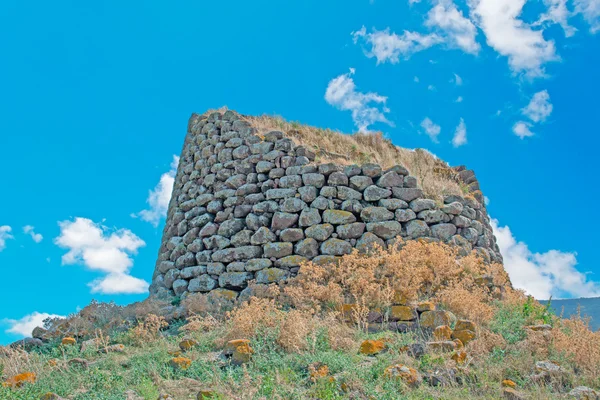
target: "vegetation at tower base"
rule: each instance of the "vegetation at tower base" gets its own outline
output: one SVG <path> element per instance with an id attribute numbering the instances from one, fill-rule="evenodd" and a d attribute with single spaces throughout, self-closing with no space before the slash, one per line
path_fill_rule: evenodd
<path id="1" fill-rule="evenodd" d="M 177 176 L 150 298 L 127 306 L 95 302 L 65 319 L 49 320 L 30 337 L 0 349 L 0 399 L 391 399 L 597 399 L 600 386 L 600 332 L 590 331 L 586 320 L 576 316 L 566 320 L 512 287 L 501 261 L 472 172 L 454 174 L 425 152 L 421 156 L 395 149 L 380 137 L 355 135 L 349 138 L 267 117 L 242 117 L 232 112 L 192 116 Z M 251 167 L 238 161 L 247 150 L 255 157 Z M 394 193 L 419 193 L 412 199 L 397 197 Z M 205 175 L 203 160 L 216 160 Z M 421 185 L 423 177 L 438 180 Z M 237 208 L 249 210 L 243 219 Z M 416 157 L 413 165 L 403 154 Z M 256 141 L 244 145 L 234 139 Z M 351 153 L 352 143 L 361 149 Z M 205 148 L 197 144 L 212 140 Z M 208 226 L 209 235 L 200 234 Z"/>
<path id="2" fill-rule="evenodd" d="M 501 264 L 489 264 L 475 252 L 461 257 L 456 247 L 424 240 L 413 240 L 391 249 L 375 249 L 369 255 L 354 251 L 331 264 L 302 263 L 298 275 L 282 282 L 263 284 L 249 282 L 249 297 L 236 297 L 221 291 L 191 294 L 170 304 L 154 297 L 125 307 L 96 302 L 65 320 L 48 320 L 45 329 L 36 329 L 34 338 L 0 349 L 1 399 L 190 399 L 207 398 L 230 399 L 486 399 L 509 398 L 550 399 L 595 399 L 600 385 L 600 333 L 589 330 L 585 320 L 575 317 L 565 320 L 549 313 L 547 308 L 511 287 Z"/>

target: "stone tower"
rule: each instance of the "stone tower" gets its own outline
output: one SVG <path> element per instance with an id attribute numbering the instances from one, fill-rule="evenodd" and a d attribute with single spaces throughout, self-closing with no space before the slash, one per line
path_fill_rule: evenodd
<path id="1" fill-rule="evenodd" d="M 405 239 L 430 238 L 459 246 L 464 253 L 475 249 L 489 261 L 502 261 L 479 191 L 476 197 L 445 196 L 443 204 L 424 197 L 416 179 L 401 165 L 385 169 L 376 164 L 353 165 L 319 164 L 315 162 L 315 153 L 305 146 L 300 146 L 280 131 L 258 132 L 246 118 L 232 111 L 203 115 L 193 114 L 190 120 L 176 176 L 158 258 L 150 291 L 154 296 L 184 296 L 188 292 L 220 291 L 233 298 L 247 287 L 247 282 L 254 279 L 259 283 L 275 282 L 296 274 L 302 262 L 328 263 L 356 248 L 364 252 L 375 243 L 388 246 L 399 237 Z M 478 191 L 479 185 L 472 172 L 461 167 L 455 170 L 465 185 Z"/>

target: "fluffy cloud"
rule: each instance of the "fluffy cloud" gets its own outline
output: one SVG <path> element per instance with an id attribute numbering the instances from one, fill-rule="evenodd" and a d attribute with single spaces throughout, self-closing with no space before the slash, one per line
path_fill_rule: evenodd
<path id="1" fill-rule="evenodd" d="M 467 18 L 462 13 L 451 0 L 439 0 L 437 4 L 429 11 L 425 25 L 431 28 L 439 28 L 445 37 L 445 41 L 452 47 L 457 47 L 468 53 L 477 54 L 480 49 L 480 45 L 476 42 L 477 29 L 473 23 Z"/>
<path id="2" fill-rule="evenodd" d="M 88 219 L 78 217 L 73 221 L 63 221 L 59 222 L 61 233 L 55 240 L 55 244 L 69 251 L 62 256 L 62 265 L 82 264 L 91 269 L 107 275 L 91 283 L 92 292 L 97 292 L 109 294 L 124 293 L 144 293 L 148 287 L 148 282 L 129 276 L 129 271 L 133 265 L 131 255 L 137 254 L 137 250 L 145 245 L 144 241 L 127 229 L 123 229 L 110 233 L 107 228 Z"/>
<path id="3" fill-rule="evenodd" d="M 513 125 L 513 133 L 519 137 L 520 139 L 524 139 L 525 137 L 529 137 L 534 136 L 534 133 L 530 130 L 531 124 L 528 123 L 523 121 L 519 121 Z"/>
<path id="4" fill-rule="evenodd" d="M 530 77 L 545 76 L 544 67 L 545 63 L 559 59 L 556 53 L 554 41 L 545 39 L 541 30 L 535 30 L 528 24 L 518 18 L 521 13 L 526 0 L 470 0 L 471 13 L 485 34 L 488 45 L 493 48 L 500 54 L 507 57 L 510 68 L 516 73 L 524 73 Z"/>
<path id="5" fill-rule="evenodd" d="M 466 125 L 463 119 L 461 118 L 460 122 L 455 131 L 452 141 L 453 146 L 456 148 L 466 144 L 467 142 L 467 136 Z"/>
<path id="6" fill-rule="evenodd" d="M 355 69 L 350 69 L 349 73 L 343 74 L 331 80 L 328 85 L 325 95 L 325 100 L 331 105 L 341 110 L 347 111 L 351 111 L 353 121 L 360 132 L 369 132 L 369 126 L 377 122 L 381 122 L 393 126 L 393 123 L 386 118 L 385 114 L 390 111 L 386 106 L 387 97 L 372 92 L 364 93 L 358 91 L 352 77 L 355 73 Z"/>
<path id="7" fill-rule="evenodd" d="M 52 318 L 66 318 L 63 316 L 53 314 L 34 312 L 31 314 L 27 315 L 22 318 L 17 320 L 8 319 L 4 321 L 10 326 L 6 331 L 7 333 L 11 333 L 19 335 L 23 337 L 31 336 L 33 329 L 37 327 L 43 327 L 43 323 L 45 319 Z"/>
<path id="8" fill-rule="evenodd" d="M 35 233 L 34 228 L 34 227 L 30 225 L 27 225 L 23 227 L 23 232 L 26 234 L 30 235 L 32 239 L 35 243 L 39 243 L 43 240 L 43 236 L 39 233 Z"/>
<path id="9" fill-rule="evenodd" d="M 156 227 L 162 218 L 166 217 L 174 183 L 174 181 L 179 161 L 179 157 L 173 154 L 173 160 L 170 166 L 170 170 L 162 175 L 158 183 L 153 190 L 149 191 L 147 202 L 150 206 L 150 208 L 146 210 L 142 210 L 139 214 L 133 216 L 138 216 L 143 220 L 149 222 Z"/>
<path id="10" fill-rule="evenodd" d="M 364 26 L 358 31 L 352 33 L 354 44 L 361 42 L 371 48 L 365 50 L 365 55 L 370 58 L 376 57 L 378 64 L 388 62 L 395 64 L 399 62 L 401 57 L 407 59 L 415 53 L 422 51 L 435 45 L 443 42 L 443 38 L 435 34 L 421 34 L 416 32 L 406 31 L 401 35 L 390 33 L 389 27 L 382 31 L 378 31 L 374 29 L 368 34 Z"/>
<path id="11" fill-rule="evenodd" d="M 462 96 L 458 96 L 456 100 L 454 101 L 457 103 L 462 103 L 464 99 L 463 98 Z"/>
<path id="12" fill-rule="evenodd" d="M 533 25 L 542 25 L 547 23 L 554 24 L 559 24 L 563 28 L 566 37 L 570 37 L 574 35 L 577 29 L 569 25 L 568 20 L 571 14 L 567 7 L 567 0 L 544 0 L 544 3 L 547 8 L 547 12 L 541 15 L 538 21 Z"/>
<path id="13" fill-rule="evenodd" d="M 551 114 L 553 110 L 553 106 L 550 101 L 550 97 L 547 90 L 543 90 L 535 94 L 532 98 L 530 102 L 522 111 L 523 115 L 524 115 L 536 123 L 545 121 Z"/>
<path id="14" fill-rule="evenodd" d="M 6 240 L 15 238 L 11 235 L 12 228 L 10 226 L 4 225 L 5 226 L 0 226 L 0 251 L 2 251 L 6 246 Z"/>
<path id="15" fill-rule="evenodd" d="M 576 253 L 564 252 L 557 250 L 552 250 L 542 253 L 535 253 L 531 251 L 526 243 L 517 241 L 508 226 L 500 227 L 497 220 L 493 219 L 491 224 L 504 260 L 504 265 L 515 288 L 523 289 L 529 294 L 538 299 L 547 299 L 551 296 L 556 298 L 573 297 L 593 297 L 600 296 L 600 283 L 587 280 L 587 276 L 576 269 L 577 262 Z"/>
<path id="16" fill-rule="evenodd" d="M 600 29 L 600 0 L 574 0 L 575 10 L 576 13 L 581 13 L 585 19 L 590 25 L 590 29 L 592 33 L 597 33 Z"/>
<path id="17" fill-rule="evenodd" d="M 426 117 L 421 123 L 420 125 L 423 129 L 426 134 L 430 137 L 432 141 L 437 143 L 438 139 L 437 138 L 441 131 L 441 127 L 433 122 L 430 118 Z"/>
<path id="18" fill-rule="evenodd" d="M 142 279 L 136 278 L 130 275 L 126 274 L 114 273 L 116 274 L 110 274 L 103 278 L 95 280 L 89 285 L 92 293 L 112 294 L 131 293 L 145 293 L 148 289 L 148 283 Z"/>

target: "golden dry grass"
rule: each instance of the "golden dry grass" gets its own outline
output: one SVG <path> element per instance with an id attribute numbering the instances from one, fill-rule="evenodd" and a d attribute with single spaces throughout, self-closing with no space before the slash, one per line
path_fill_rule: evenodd
<path id="1" fill-rule="evenodd" d="M 367 256 L 356 252 L 343 256 L 336 264 L 323 266 L 308 262 L 302 266 L 297 277 L 293 278 L 283 290 L 284 300 L 297 308 L 318 310 L 327 305 L 334 305 L 339 308 L 343 303 L 363 304 L 365 308 L 386 307 L 391 305 L 395 297 L 399 296 L 409 300 L 432 299 L 447 306 L 460 316 L 480 322 L 488 321 L 493 316 L 493 308 L 491 304 L 499 294 L 498 288 L 491 290 L 480 285 L 478 278 L 491 273 L 497 286 L 503 287 L 505 291 L 512 291 L 506 272 L 500 264 L 487 264 L 473 252 L 465 257 L 458 257 L 457 249 L 451 246 L 423 241 L 408 241 L 399 249 L 393 247 L 387 250 L 380 249 Z"/>
<path id="2" fill-rule="evenodd" d="M 309 310 L 291 309 L 286 311 L 272 299 L 252 297 L 249 301 L 244 303 L 227 314 L 226 318 L 227 334 L 221 338 L 221 342 L 242 338 L 252 339 L 269 333 L 274 334 L 274 341 L 279 347 L 288 352 L 300 352 L 314 348 L 318 333 L 325 332 L 333 349 L 343 349 L 356 345 L 352 339 L 352 332 L 350 328 L 340 323 L 337 313 L 326 313 L 320 316 Z"/>
<path id="3" fill-rule="evenodd" d="M 282 131 L 298 145 L 303 145 L 317 154 L 316 163 L 334 162 L 343 165 L 371 163 L 378 163 L 384 168 L 389 168 L 395 165 L 401 165 L 408 169 L 412 176 L 417 178 L 419 186 L 427 197 L 438 199 L 445 195 L 468 195 L 467 189 L 460 182 L 455 171 L 446 163 L 424 149 L 407 149 L 395 145 L 380 132 L 372 133 L 360 133 L 346 134 L 335 130 L 319 128 L 295 122 L 289 122 L 278 116 L 264 115 L 260 116 L 243 116 L 261 135 L 273 130 Z M 202 115 L 208 115 L 214 111 L 222 112 L 227 111 L 227 106 L 214 110 L 210 110 Z"/>

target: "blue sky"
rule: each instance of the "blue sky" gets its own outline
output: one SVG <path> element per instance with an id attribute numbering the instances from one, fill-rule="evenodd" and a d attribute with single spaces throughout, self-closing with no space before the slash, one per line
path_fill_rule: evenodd
<path id="1" fill-rule="evenodd" d="M 167 5 L 163 2 L 27 2 L 7 0 L 0 3 L 0 124 L 0 167 L 3 189 L 0 193 L 0 343 L 19 339 L 46 315 L 68 315 L 94 299 L 124 304 L 146 298 L 162 231 L 164 207 L 172 181 L 172 161 L 181 149 L 189 114 L 225 105 L 244 114 L 276 114 L 291 120 L 344 131 L 381 130 L 398 146 L 426 148 L 452 165 L 465 164 L 477 171 L 513 282 L 538 297 L 600 296 L 600 270 L 595 255 L 595 200 L 600 194 L 597 166 L 600 44 L 600 0 L 390 0 L 255 2 L 233 1 L 229 4 L 182 1 Z"/>

